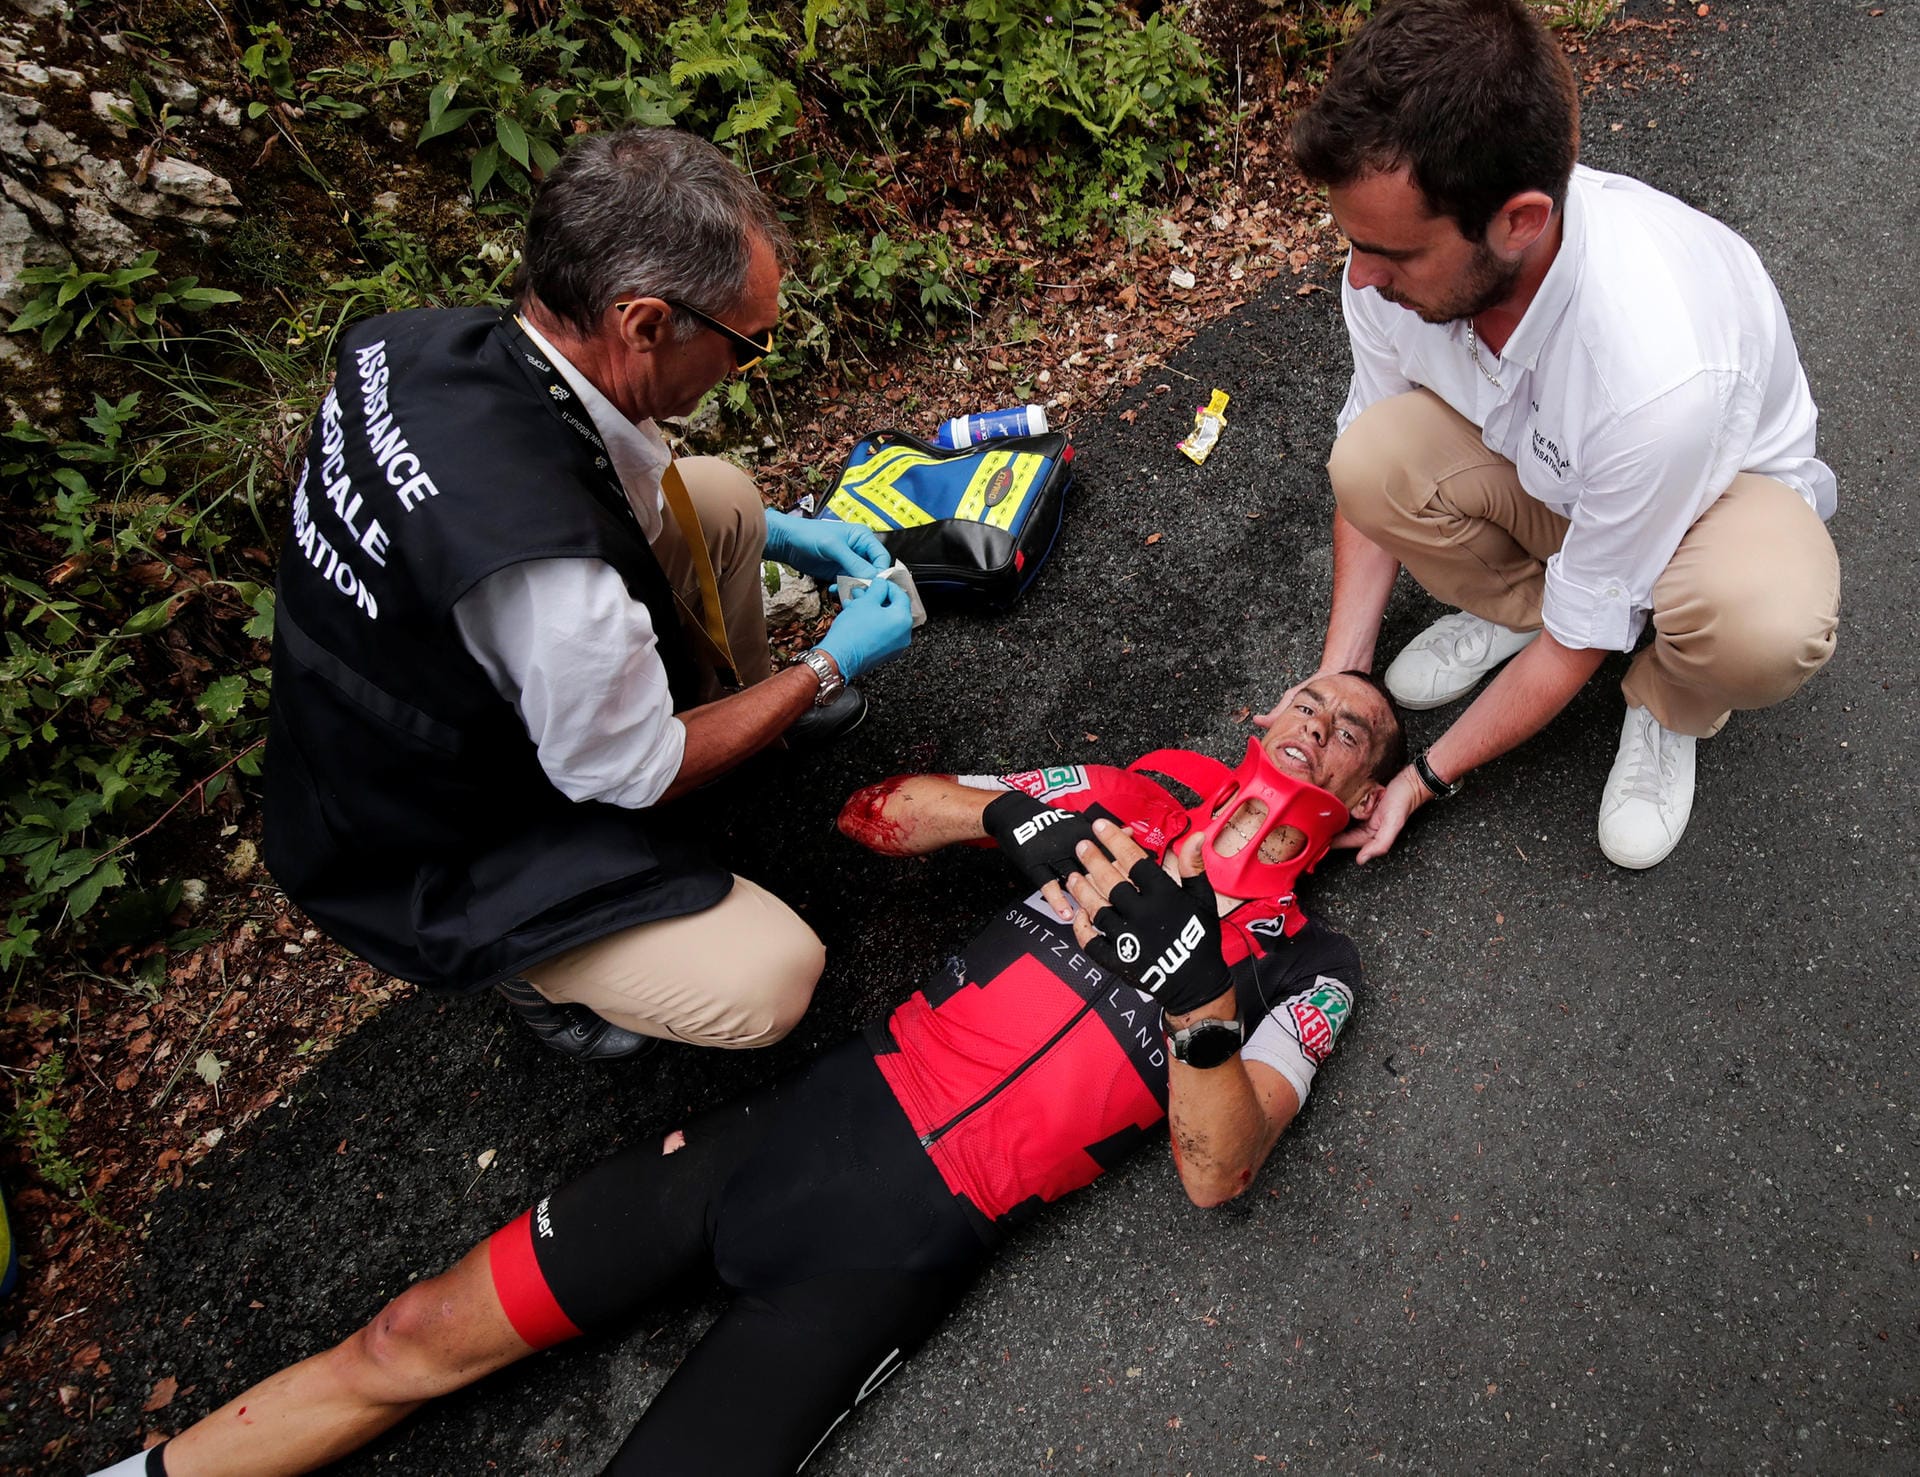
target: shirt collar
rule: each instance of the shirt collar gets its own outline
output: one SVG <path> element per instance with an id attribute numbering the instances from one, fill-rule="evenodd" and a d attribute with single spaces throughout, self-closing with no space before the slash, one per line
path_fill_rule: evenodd
<path id="1" fill-rule="evenodd" d="M 566 383 L 573 390 L 607 448 L 615 470 L 650 543 L 660 531 L 660 478 L 673 457 L 656 424 L 650 419 L 636 423 L 627 419 L 595 386 L 524 317 L 519 322 L 533 341 L 548 355 Z"/>
<path id="2" fill-rule="evenodd" d="M 1581 168 L 1577 165 L 1567 190 L 1562 215 L 1562 238 L 1554 259 L 1521 320 L 1500 353 L 1501 363 L 1535 369 L 1540 353 L 1568 307 L 1581 274 L 1586 235 Z"/>

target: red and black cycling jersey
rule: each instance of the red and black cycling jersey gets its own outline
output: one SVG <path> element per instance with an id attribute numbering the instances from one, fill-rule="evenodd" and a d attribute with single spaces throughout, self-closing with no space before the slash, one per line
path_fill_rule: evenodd
<path id="1" fill-rule="evenodd" d="M 1167 1107 L 1167 1057 L 1159 1007 L 1148 996 L 1083 955 L 1070 931 L 1036 896 L 1010 905 L 932 979 L 867 1034 L 877 1065 L 943 1179 L 986 1228 L 1005 1229 L 1090 1181 L 1125 1157 L 1164 1120 Z M 1277 900 L 1264 908 L 1235 911 L 1246 931 L 1229 931 L 1225 946 L 1249 1039 L 1273 1006 L 1325 978 L 1358 987 L 1358 958 L 1346 937 L 1297 916 L 1286 919 Z M 1181 833 L 1155 797 L 1172 807 L 1164 791 L 1123 770 L 1047 771 L 1074 781 L 1038 798 L 1078 808 L 1097 802 L 1121 818 L 1156 856 Z"/>

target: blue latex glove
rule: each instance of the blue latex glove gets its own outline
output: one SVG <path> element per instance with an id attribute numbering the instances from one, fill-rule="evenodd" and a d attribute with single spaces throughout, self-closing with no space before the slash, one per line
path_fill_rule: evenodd
<path id="1" fill-rule="evenodd" d="M 769 509 L 766 515 L 765 558 L 788 565 L 813 578 L 830 580 L 842 574 L 873 580 L 895 561 L 872 529 L 835 519 L 810 519 Z"/>
<path id="2" fill-rule="evenodd" d="M 889 581 L 876 579 L 871 585 L 853 594 L 817 646 L 833 658 L 847 682 L 852 682 L 857 676 L 908 649 L 912 630 L 911 606 L 907 594 Z"/>

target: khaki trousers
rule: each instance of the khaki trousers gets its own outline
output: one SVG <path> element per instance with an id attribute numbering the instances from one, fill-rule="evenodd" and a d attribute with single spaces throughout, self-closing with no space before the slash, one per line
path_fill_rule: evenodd
<path id="1" fill-rule="evenodd" d="M 551 1002 L 581 1004 L 615 1024 L 641 1034 L 706 1046 L 741 1049 L 766 1045 L 783 1038 L 804 1014 L 824 965 L 824 947 L 812 930 L 777 897 L 738 875 L 728 896 L 700 913 L 638 925 L 587 943 L 526 970 L 525 977 Z M 741 470 L 717 458 L 691 457 L 677 463 L 701 523 L 715 572 L 728 639 L 744 686 L 763 680 L 771 673 L 760 576 L 765 533 L 764 504 L 753 481 Z M 701 598 L 690 551 L 669 511 L 653 548 L 667 576 L 697 617 Z M 705 701 L 722 695 L 720 680 L 709 672 Z"/>
<path id="2" fill-rule="evenodd" d="M 1763 708 L 1786 699 L 1826 663 L 1834 650 L 1839 604 L 1838 557 L 1823 522 L 1799 495 L 1779 481 L 1743 472 L 1689 529 L 1654 587 L 1650 642 L 1635 655 L 1621 686 L 1628 704 L 1647 707 L 1669 731 L 1705 738 L 1719 731 L 1733 709 Z M 1568 521 L 1525 492 L 1513 464 L 1485 447 L 1479 430 L 1429 391 L 1417 390 L 1374 403 L 1335 442 L 1327 467 L 1340 512 L 1369 540 L 1393 554 L 1435 599 L 1515 630 L 1539 629 L 1546 560 L 1561 546 Z"/>
<path id="3" fill-rule="evenodd" d="M 525 970 L 525 978 L 553 1003 L 579 1003 L 619 1026 L 637 1033 L 696 1045 L 735 1049 L 765 1046 L 783 1038 L 803 1016 L 825 963 L 824 947 L 812 931 L 782 900 L 738 875 L 724 900 L 702 912 L 634 926 L 588 943 Z"/>

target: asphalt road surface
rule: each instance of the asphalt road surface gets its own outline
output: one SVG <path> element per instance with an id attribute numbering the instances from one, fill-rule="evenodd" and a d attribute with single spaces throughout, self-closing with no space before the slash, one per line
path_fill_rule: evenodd
<path id="1" fill-rule="evenodd" d="M 1222 1212 L 1189 1207 L 1163 1149 L 1151 1149 L 1018 1239 L 940 1335 L 846 1426 L 812 1469 L 824 1474 L 1441 1470 L 1914 1471 L 1920 1462 L 1915 925 L 1916 534 L 1912 511 L 1920 180 L 1912 115 L 1920 10 L 1911 0 L 1722 0 L 1680 47 L 1694 80 L 1589 99 L 1585 158 L 1650 180 L 1730 222 L 1754 243 L 1784 292 L 1823 418 L 1821 449 L 1838 474 L 1845 609 L 1837 658 L 1795 701 L 1737 719 L 1701 753 L 1698 807 L 1682 848 L 1652 873 L 1617 871 L 1596 850 L 1594 812 L 1619 727 L 1618 660 L 1539 739 L 1475 775 L 1461 800 L 1426 811 L 1390 859 L 1331 865 L 1315 887 L 1320 912 L 1358 938 L 1370 976 L 1348 1036 L 1252 1192 Z M 832 961 L 813 1013 L 787 1045 L 744 1058 L 680 1051 L 628 1068 L 581 1069 L 540 1048 L 491 1001 L 400 1005 L 345 1043 L 241 1154 L 218 1154 L 159 1205 L 112 1360 L 122 1400 L 87 1432 L 87 1464 L 126 1453 L 152 1380 L 178 1377 L 177 1417 L 351 1331 L 383 1301 L 608 1149 L 763 1080 L 892 1004 L 1013 889 L 991 854 L 887 864 L 831 833 L 838 802 L 859 783 L 901 769 L 985 770 L 1128 758 L 1169 742 L 1238 755 L 1244 722 L 1315 661 L 1330 572 L 1323 460 L 1348 371 L 1336 297 L 1286 283 L 1205 333 L 1161 374 L 1074 427 L 1083 475 L 1059 554 L 1013 617 L 938 621 L 870 686 L 877 712 L 844 753 L 756 773 L 757 797 L 720 810 L 742 870 L 780 889 L 824 935 Z M 414 1419 L 344 1472 L 596 1472 L 713 1312 L 710 1301 L 508 1371 Z M 1212 386 L 1232 393 L 1231 428 L 1204 470 L 1173 446 Z M 1390 652 L 1438 612 L 1403 581 L 1382 649 Z M 46 1423 L 10 1440 L 23 1459 L 54 1432 Z"/>

